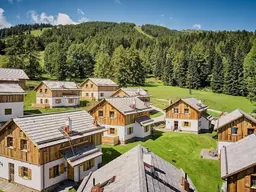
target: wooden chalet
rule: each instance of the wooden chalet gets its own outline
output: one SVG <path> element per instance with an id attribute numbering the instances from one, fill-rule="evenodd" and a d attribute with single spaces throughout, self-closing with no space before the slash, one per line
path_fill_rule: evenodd
<path id="1" fill-rule="evenodd" d="M 78 189 L 77 192 L 102 192 L 100 191 L 109 192 L 118 192 L 122 191 L 127 192 L 191 192 L 196 192 L 197 190 L 188 175 L 181 169 L 177 168 L 168 162 L 164 160 L 152 152 L 145 148 L 140 145 L 138 145 L 96 171 L 85 177 Z"/>
<path id="2" fill-rule="evenodd" d="M 26 80 L 29 80 L 29 78 L 25 72 L 21 69 L 2 68 L 1 68 L 0 69 L 0 84 L 19 84 L 22 89 L 26 89 Z"/>
<path id="3" fill-rule="evenodd" d="M 256 137 L 255 133 L 251 135 L 232 144 L 222 147 L 221 152 L 221 178 L 226 181 L 225 185 L 223 187 L 223 191 L 232 192 L 256 192 Z"/>
<path id="4" fill-rule="evenodd" d="M 101 136 L 105 129 L 95 124 L 94 119 L 85 111 L 74 111 L 70 112 L 54 113 L 27 116 L 11 119 L 0 129 L 0 178 L 22 185 L 37 191 L 52 190 L 61 182 L 68 179 L 77 182 L 81 181 L 90 171 L 95 171 L 101 163 Z"/>
<path id="5" fill-rule="evenodd" d="M 221 117 L 221 118 L 216 121 L 215 126 L 215 130 L 217 130 L 218 136 L 218 151 L 224 146 L 222 145 L 227 145 L 234 142 L 238 141 L 251 134 L 256 133 L 256 120 L 255 118 L 239 109 L 237 109 L 232 112 Z"/>
<path id="6" fill-rule="evenodd" d="M 98 101 L 105 98 L 109 98 L 118 88 L 118 85 L 110 79 L 94 78 L 88 78 L 81 84 L 82 94 L 82 98 L 88 100 L 94 100 Z"/>
<path id="7" fill-rule="evenodd" d="M 49 108 L 56 107 L 60 107 L 79 106 L 80 104 L 80 97 L 81 89 L 77 86 L 75 82 L 57 81 L 43 81 L 35 88 L 36 94 L 36 104 L 35 104 L 31 106 L 38 107 L 46 108 L 51 107 Z"/>
<path id="8" fill-rule="evenodd" d="M 125 97 L 121 98 L 115 97 L 117 98 L 111 98 L 105 99 L 99 102 L 93 107 L 88 111 L 97 121 L 100 125 L 104 126 L 108 130 L 104 134 L 103 139 L 103 143 L 108 144 L 112 144 L 114 145 L 119 143 L 126 143 L 132 140 L 137 140 L 145 139 L 151 135 L 151 131 L 152 127 L 151 127 L 154 122 L 150 117 L 149 113 L 152 109 L 151 107 L 136 97 Z"/>
<path id="9" fill-rule="evenodd" d="M 25 91 L 17 84 L 0 84 L 0 125 L 7 121 L 11 118 L 14 118 L 19 116 L 23 116 L 23 112 L 24 100 Z"/>
<path id="10" fill-rule="evenodd" d="M 148 92 L 147 90 L 140 88 L 135 88 L 131 87 L 133 88 L 121 88 L 116 91 L 112 96 L 113 97 L 137 97 L 143 101 L 144 102 L 150 102 L 150 98 L 151 96 Z"/>
<path id="11" fill-rule="evenodd" d="M 166 109 L 165 107 L 166 115 L 166 129 L 168 129 L 172 131 L 178 131 L 191 132 L 198 133 L 205 132 L 209 132 L 209 131 L 211 127 L 211 122 L 212 118 L 207 112 L 208 107 L 199 100 L 198 100 L 194 98 L 183 98 L 185 99 L 180 99 L 175 102 L 170 104 Z"/>

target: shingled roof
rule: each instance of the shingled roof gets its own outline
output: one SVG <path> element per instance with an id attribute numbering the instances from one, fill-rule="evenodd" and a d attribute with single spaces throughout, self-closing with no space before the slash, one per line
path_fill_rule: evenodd
<path id="1" fill-rule="evenodd" d="M 89 78 L 85 80 L 82 84 L 83 85 L 86 81 L 90 80 L 95 84 L 98 86 L 112 86 L 116 87 L 118 86 L 115 82 L 110 79 L 96 78 Z"/>
<path id="2" fill-rule="evenodd" d="M 244 117 L 255 123 L 256 123 L 256 119 L 247 113 L 246 113 L 243 111 L 239 109 L 237 109 L 235 110 L 230 113 L 229 113 L 226 115 L 217 120 L 215 124 L 215 129 L 218 129 L 233 121 L 238 119 L 242 117 Z"/>
<path id="3" fill-rule="evenodd" d="M 25 72 L 21 69 L 17 69 L 5 68 L 0 68 L 0 80 L 11 81 L 28 80 L 29 78 Z"/>
<path id="4" fill-rule="evenodd" d="M 226 146 L 221 149 L 221 176 L 223 179 L 236 173 L 248 168 L 256 165 L 256 135 L 254 134 L 253 134 L 246 137 L 245 138 L 234 143 Z"/>
<path id="5" fill-rule="evenodd" d="M 68 141 L 63 134 L 58 130 L 65 125 L 69 117 L 72 121 L 72 134 L 70 135 L 72 139 L 80 138 L 85 136 L 94 134 L 99 132 L 103 132 L 106 130 L 101 127 L 96 127 L 94 124 L 94 119 L 88 112 L 84 111 L 67 111 L 69 112 L 52 113 L 35 115 L 19 117 L 12 120 L 31 140 L 38 148 L 42 148 L 64 142 Z M 7 126 L 7 124 L 2 127 L 2 129 Z"/>
<path id="6" fill-rule="evenodd" d="M 42 83 L 46 85 L 50 90 L 80 90 L 79 86 L 77 86 L 75 82 L 61 81 L 43 81 L 34 89 L 36 90 Z"/>
<path id="7" fill-rule="evenodd" d="M 132 87 L 130 88 L 121 88 L 121 90 L 122 90 L 129 96 L 145 97 L 150 97 L 151 95 L 145 90 L 141 88 L 136 88 Z"/>
<path id="8" fill-rule="evenodd" d="M 25 91 L 17 84 L 0 84 L 0 95 L 24 95 L 25 93 Z"/>
<path id="9" fill-rule="evenodd" d="M 119 191 L 126 192 L 170 192 L 185 191 L 181 184 L 182 178 L 185 174 L 182 169 L 179 169 L 174 166 L 148 150 L 140 145 L 137 146 L 120 156 L 94 172 L 85 177 L 78 190 L 78 192 L 90 192 L 93 186 L 93 179 L 95 179 L 95 184 L 102 184 L 112 178 L 115 177 L 114 181 L 109 183 L 104 186 L 104 192 L 115 192 Z M 197 191 L 195 187 L 188 176 L 188 180 L 190 187 L 190 191 Z"/>

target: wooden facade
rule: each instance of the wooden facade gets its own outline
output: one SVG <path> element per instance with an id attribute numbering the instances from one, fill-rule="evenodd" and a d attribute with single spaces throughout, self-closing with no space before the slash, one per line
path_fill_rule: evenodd
<path id="1" fill-rule="evenodd" d="M 196 120 L 200 118 L 202 114 L 193 108 L 192 107 L 181 100 L 180 100 L 172 105 L 171 105 L 167 108 L 166 109 L 166 118 L 181 119 L 187 119 Z"/>
<path id="2" fill-rule="evenodd" d="M 58 159 L 62 158 L 61 152 L 62 150 L 70 148 L 70 144 L 67 140 L 66 142 L 41 149 L 38 149 L 33 143 L 26 135 L 15 123 L 11 122 L 9 125 L 0 132 L 0 155 L 6 157 L 21 161 L 26 162 L 37 165 L 42 165 L 52 161 L 58 160 Z M 93 145 L 101 145 L 102 141 L 102 133 L 98 133 L 90 136 L 86 136 L 78 139 L 75 139 L 71 141 L 73 147 L 80 145 L 92 144 Z M 8 146 L 8 137 L 12 138 L 12 147 Z M 22 142 L 26 140 L 26 149 L 22 149 Z"/>
<path id="3" fill-rule="evenodd" d="M 82 91 L 89 92 L 107 91 L 116 91 L 118 87 L 116 86 L 97 86 L 94 82 L 89 79 L 85 81 L 81 86 Z"/>
<path id="4" fill-rule="evenodd" d="M 111 96 L 114 97 L 129 97 L 129 96 L 123 89 L 119 89 Z M 150 96 L 138 96 L 138 98 L 144 102 L 150 102 Z"/>
<path id="5" fill-rule="evenodd" d="M 256 171 L 256 166 L 251 166 L 253 167 L 248 168 L 237 173 L 227 178 L 227 192 L 256 192 Z"/>
<path id="6" fill-rule="evenodd" d="M 256 124 L 251 121 L 245 117 L 241 117 L 241 118 L 235 120 L 218 129 L 218 140 L 221 141 L 230 141 L 234 142 L 242 139 L 250 134 L 255 133 L 256 133 Z M 237 128 L 237 134 L 232 134 L 232 128 Z"/>
<path id="7" fill-rule="evenodd" d="M 4 103 L 19 102 L 23 102 L 24 100 L 24 95 L 0 95 L 0 103 Z"/>

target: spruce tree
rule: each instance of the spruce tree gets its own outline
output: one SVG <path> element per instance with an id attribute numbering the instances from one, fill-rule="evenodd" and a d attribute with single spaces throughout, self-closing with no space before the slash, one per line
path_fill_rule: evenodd
<path id="1" fill-rule="evenodd" d="M 224 70 L 221 56 L 218 54 L 216 54 L 215 57 L 213 67 L 212 77 L 211 86 L 213 92 L 217 93 L 221 93 L 223 92 L 224 80 Z"/>

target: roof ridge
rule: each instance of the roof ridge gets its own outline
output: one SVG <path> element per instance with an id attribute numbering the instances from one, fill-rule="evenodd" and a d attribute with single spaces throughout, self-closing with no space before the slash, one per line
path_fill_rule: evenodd
<path id="1" fill-rule="evenodd" d="M 137 147 L 138 155 L 138 171 L 140 176 L 139 177 L 139 185 L 140 191 L 144 191 L 142 192 L 146 191 L 144 192 L 148 191 L 146 186 L 148 185 L 144 183 L 148 182 L 146 180 L 146 176 L 143 158 L 143 147 L 139 144 L 135 147 Z"/>
<path id="2" fill-rule="evenodd" d="M 83 110 L 70 110 L 68 111 L 53 112 L 47 113 L 36 114 L 26 115 L 18 117 L 17 118 L 21 119 L 22 118 L 31 117 L 44 116 L 48 115 L 61 114 L 67 113 L 76 112 L 84 111 L 88 113 L 87 111 Z M 16 119 L 15 117 L 14 119 Z"/>

